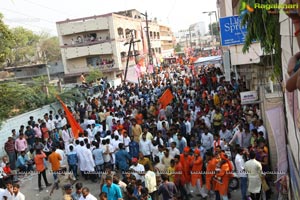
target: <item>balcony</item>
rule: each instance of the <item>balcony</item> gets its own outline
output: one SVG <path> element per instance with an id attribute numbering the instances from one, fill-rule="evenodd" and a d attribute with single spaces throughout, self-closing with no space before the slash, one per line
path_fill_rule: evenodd
<path id="1" fill-rule="evenodd" d="M 106 42 L 104 43 L 95 43 L 87 45 L 81 46 L 72 46 L 64 48 L 64 51 L 66 59 L 71 59 L 75 58 L 88 56 L 92 55 L 96 55 L 103 54 L 101 55 L 108 54 L 106 55 L 113 54 L 113 48 L 111 43 Z"/>
<path id="2" fill-rule="evenodd" d="M 172 41 L 173 40 L 172 36 L 161 36 L 160 39 L 162 41 Z"/>
<path id="3" fill-rule="evenodd" d="M 78 22 L 74 22 L 64 23 L 57 24 L 60 35 L 68 35 L 76 33 L 80 33 L 84 32 L 100 30 L 108 30 L 109 28 L 108 18 L 104 18 L 106 17 L 102 18 L 98 18 L 82 21 Z"/>

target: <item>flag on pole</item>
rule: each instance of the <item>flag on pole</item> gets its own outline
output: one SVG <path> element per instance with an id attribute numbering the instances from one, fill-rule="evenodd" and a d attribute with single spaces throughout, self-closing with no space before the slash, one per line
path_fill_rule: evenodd
<path id="1" fill-rule="evenodd" d="M 59 96 L 56 96 L 57 100 L 58 99 L 62 106 L 66 114 L 66 117 L 71 128 L 73 133 L 74 137 L 77 139 L 79 135 L 79 133 L 83 133 L 84 132 L 83 130 L 78 123 L 70 111 L 65 104 L 61 99 Z"/>
<path id="2" fill-rule="evenodd" d="M 165 90 L 165 91 L 160 98 L 159 97 L 158 103 L 160 103 L 162 108 L 164 109 L 166 108 L 168 104 L 170 104 L 172 100 L 174 97 L 170 89 L 169 88 Z"/>

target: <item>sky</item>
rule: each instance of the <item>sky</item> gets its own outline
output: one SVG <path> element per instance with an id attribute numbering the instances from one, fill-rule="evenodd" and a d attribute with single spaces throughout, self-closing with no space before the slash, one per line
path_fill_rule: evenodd
<path id="1" fill-rule="evenodd" d="M 216 0 L 87 0 L 81 1 L 75 0 L 1 0 L 0 7 L 0 11 L 4 16 L 4 22 L 11 27 L 22 26 L 32 30 L 37 33 L 43 32 L 47 32 L 53 35 L 57 35 L 55 22 L 64 20 L 91 16 L 132 9 L 136 9 L 141 12 L 147 12 L 150 19 L 157 18 L 160 23 L 170 26 L 174 32 L 175 32 L 181 29 L 187 29 L 189 25 L 201 21 L 205 21 L 207 32 L 210 21 L 208 14 L 204 14 L 201 12 L 216 11 Z M 214 23 L 215 19 L 213 15 L 211 21 Z"/>

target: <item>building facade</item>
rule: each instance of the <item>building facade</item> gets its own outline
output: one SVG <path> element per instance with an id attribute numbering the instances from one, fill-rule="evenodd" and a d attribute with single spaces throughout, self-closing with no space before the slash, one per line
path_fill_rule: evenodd
<path id="1" fill-rule="evenodd" d="M 92 68 L 100 69 L 108 79 L 113 79 L 123 76 L 123 72 L 126 66 L 127 57 L 129 57 L 129 67 L 136 64 L 135 54 L 145 58 L 147 63 L 148 47 L 146 25 L 146 21 L 143 14 L 136 10 L 128 10 L 125 11 L 96 16 L 94 16 L 57 22 L 57 28 L 65 74 L 65 80 L 68 82 L 74 82 L 79 77 L 81 73 L 88 73 Z M 167 51 L 171 46 L 166 46 L 164 41 L 169 41 L 164 37 L 161 41 L 160 25 L 155 21 L 148 20 L 149 33 L 152 55 L 160 57 L 162 53 L 162 43 L 164 47 L 163 51 Z M 135 41 L 141 41 L 134 43 L 134 47 L 128 53 L 129 45 L 128 46 L 131 36 L 131 31 Z"/>

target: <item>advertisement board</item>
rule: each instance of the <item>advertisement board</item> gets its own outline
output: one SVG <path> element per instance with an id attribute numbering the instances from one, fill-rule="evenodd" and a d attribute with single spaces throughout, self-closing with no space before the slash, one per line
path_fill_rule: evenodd
<path id="1" fill-rule="evenodd" d="M 220 18 L 220 26 L 221 42 L 222 46 L 230 46 L 235 45 L 244 44 L 247 31 L 247 27 L 241 25 L 241 19 L 238 17 L 240 16 L 232 16 L 228 17 Z"/>

